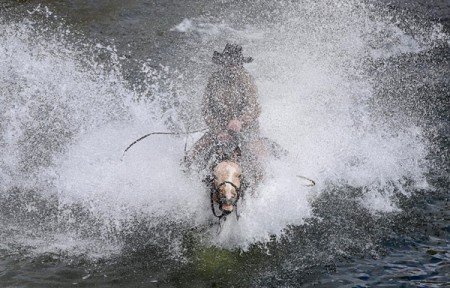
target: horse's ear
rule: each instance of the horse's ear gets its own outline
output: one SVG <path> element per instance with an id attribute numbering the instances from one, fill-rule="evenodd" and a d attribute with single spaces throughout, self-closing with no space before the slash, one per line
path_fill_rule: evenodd
<path id="1" fill-rule="evenodd" d="M 238 145 L 233 152 L 232 158 L 234 158 L 232 159 L 239 162 L 241 157 L 241 150 Z"/>

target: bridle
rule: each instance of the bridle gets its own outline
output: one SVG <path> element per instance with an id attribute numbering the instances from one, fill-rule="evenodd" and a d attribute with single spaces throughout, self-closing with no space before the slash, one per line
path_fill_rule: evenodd
<path id="1" fill-rule="evenodd" d="M 222 218 L 225 221 L 230 212 L 224 211 L 222 207 L 224 205 L 233 205 L 236 216 L 238 220 L 239 218 L 237 204 L 241 196 L 243 189 L 245 189 L 245 185 L 242 178 L 240 182 L 239 188 L 233 183 L 229 181 L 224 181 L 216 186 L 214 182 L 215 177 L 208 178 L 206 180 L 210 187 L 210 196 L 211 208 L 213 215 L 219 219 L 219 223 Z M 228 184 L 231 185 L 235 190 L 237 196 L 232 199 L 226 199 L 220 197 L 220 187 Z M 238 142 L 236 146 L 232 151 L 224 151 L 224 146 L 220 147 L 221 152 L 219 157 L 221 161 L 229 160 L 231 158 L 229 154 L 233 153 L 237 153 L 239 158 L 241 152 Z M 217 203 L 221 212 L 218 214 L 215 208 L 215 202 Z M 234 139 L 237 140 L 239 135 L 230 131 Z M 214 200 L 215 195 L 217 200 L 216 202 Z M 218 161 L 214 163 L 218 165 Z M 234 145 L 229 146 L 234 148 Z"/>
<path id="2" fill-rule="evenodd" d="M 237 204 L 240 198 L 241 192 L 241 187 L 238 187 L 233 183 L 229 181 L 225 181 L 216 186 L 211 182 L 215 180 L 213 179 L 212 178 L 210 185 L 212 185 L 211 190 L 210 196 L 211 204 L 211 208 L 214 216 L 220 219 L 226 219 L 225 217 L 230 214 L 230 213 L 223 210 L 222 207 L 224 204 L 227 205 L 233 205 L 236 216 L 239 220 L 239 215 L 237 211 Z M 218 197 L 218 201 L 217 202 L 219 205 L 219 209 L 221 210 L 221 214 L 219 215 L 216 211 L 216 210 L 214 206 L 214 195 L 219 196 L 220 196 L 220 187 L 227 184 L 228 184 L 232 186 L 235 190 L 236 191 L 236 195 L 235 199 L 230 199 L 230 200 Z"/>

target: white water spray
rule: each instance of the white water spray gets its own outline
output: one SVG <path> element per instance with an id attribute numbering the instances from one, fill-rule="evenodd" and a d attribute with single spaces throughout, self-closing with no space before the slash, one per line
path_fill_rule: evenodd
<path id="1" fill-rule="evenodd" d="M 361 7 L 336 5 L 335 11 L 318 12 L 327 3 L 309 4 L 308 9 L 286 14 L 281 24 L 230 29 L 226 24 L 193 25 L 182 31 L 193 38 L 200 37 L 205 44 L 196 65 L 207 59 L 217 44 L 229 41 L 243 42 L 244 52 L 257 59 L 247 67 L 257 79 L 263 110 L 261 119 L 264 135 L 275 140 L 290 152 L 288 159 L 267 163 L 268 176 L 255 197 L 248 197 L 240 209 L 243 217 L 236 225 L 229 225 L 217 236 L 213 227 L 208 234 L 209 243 L 229 248 L 246 248 L 258 241 L 267 241 L 271 235 L 280 235 L 288 225 L 299 225 L 311 214 L 309 200 L 330 186 L 344 184 L 364 189 L 364 203 L 377 211 L 392 211 L 397 208 L 390 200 L 393 185 L 400 189 L 405 178 L 425 187 L 427 143 L 418 127 L 411 125 L 394 125 L 390 119 L 379 121 L 372 113 L 369 103 L 373 95 L 373 84 L 363 70 L 364 59 L 425 49 L 433 39 L 413 39 L 382 19 L 368 20 L 368 11 Z M 183 154 L 184 138 L 157 136 L 136 145 L 121 162 L 122 150 L 137 137 L 152 131 L 165 131 L 168 117 L 183 127 L 182 120 L 176 119 L 178 110 L 169 103 L 170 92 L 153 87 L 151 91 L 139 92 L 131 88 L 120 72 L 120 61 L 112 48 L 106 49 L 112 56 L 107 68 L 95 60 L 83 61 L 108 46 L 91 44 L 80 47 L 69 43 L 70 33 L 57 39 L 38 37 L 33 24 L 2 24 L 0 51 L 1 127 L 2 159 L 0 163 L 1 193 L 7 193 L 13 186 L 58 195 L 59 206 L 79 204 L 97 218 L 119 231 L 131 221 L 130 214 L 153 221 L 152 226 L 171 221 L 186 227 L 206 225 L 211 218 L 207 193 L 198 179 L 187 178 L 178 167 Z M 313 178 L 319 183 L 313 190 L 298 186 L 297 173 Z M 187 91 L 197 91 L 192 103 L 199 103 L 204 80 L 183 87 Z M 377 42 L 377 33 L 366 35 L 380 30 L 392 32 L 387 45 Z M 161 79 L 158 72 L 144 68 L 149 80 Z M 217 27 L 214 33 L 194 32 L 197 27 Z M 198 79 L 199 75 L 184 75 L 188 79 Z M 144 101 L 150 92 L 153 101 Z M 200 76 L 208 77 L 200 68 Z"/>

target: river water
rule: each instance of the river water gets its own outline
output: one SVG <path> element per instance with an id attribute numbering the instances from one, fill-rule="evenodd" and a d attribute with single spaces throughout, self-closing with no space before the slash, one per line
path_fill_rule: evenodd
<path id="1" fill-rule="evenodd" d="M 0 10 L 0 287 L 443 287 L 450 286 L 449 138 L 450 132 L 450 60 L 448 28 L 420 14 L 376 2 L 351 0 L 339 1 L 152 1 L 143 0 L 121 1 L 2 1 Z M 266 162 L 267 178 L 254 196 L 246 198 L 240 207 L 241 219 L 228 218 L 220 234 L 209 209 L 208 196 L 200 177 L 184 175 L 179 166 L 186 143 L 191 146 L 201 133 L 184 136 L 153 135 L 136 144 L 123 156 L 124 149 L 138 137 L 154 131 L 189 131 L 204 128 L 199 106 L 208 75 L 217 68 L 210 62 L 213 50 L 221 51 L 227 42 L 240 43 L 255 61 L 246 66 L 255 77 L 263 111 L 260 120 L 264 136 L 274 139 L 289 151 L 287 158 Z M 315 179 L 317 185 L 312 188 L 301 186 L 297 174 Z"/>

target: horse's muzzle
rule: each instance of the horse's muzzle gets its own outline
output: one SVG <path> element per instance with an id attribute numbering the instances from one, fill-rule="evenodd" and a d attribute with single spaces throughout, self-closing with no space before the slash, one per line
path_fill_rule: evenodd
<path id="1" fill-rule="evenodd" d="M 233 212 L 234 208 L 235 205 L 237 201 L 237 197 L 232 197 L 234 198 L 220 198 L 219 202 L 221 207 L 221 210 L 225 213 L 229 213 Z"/>

